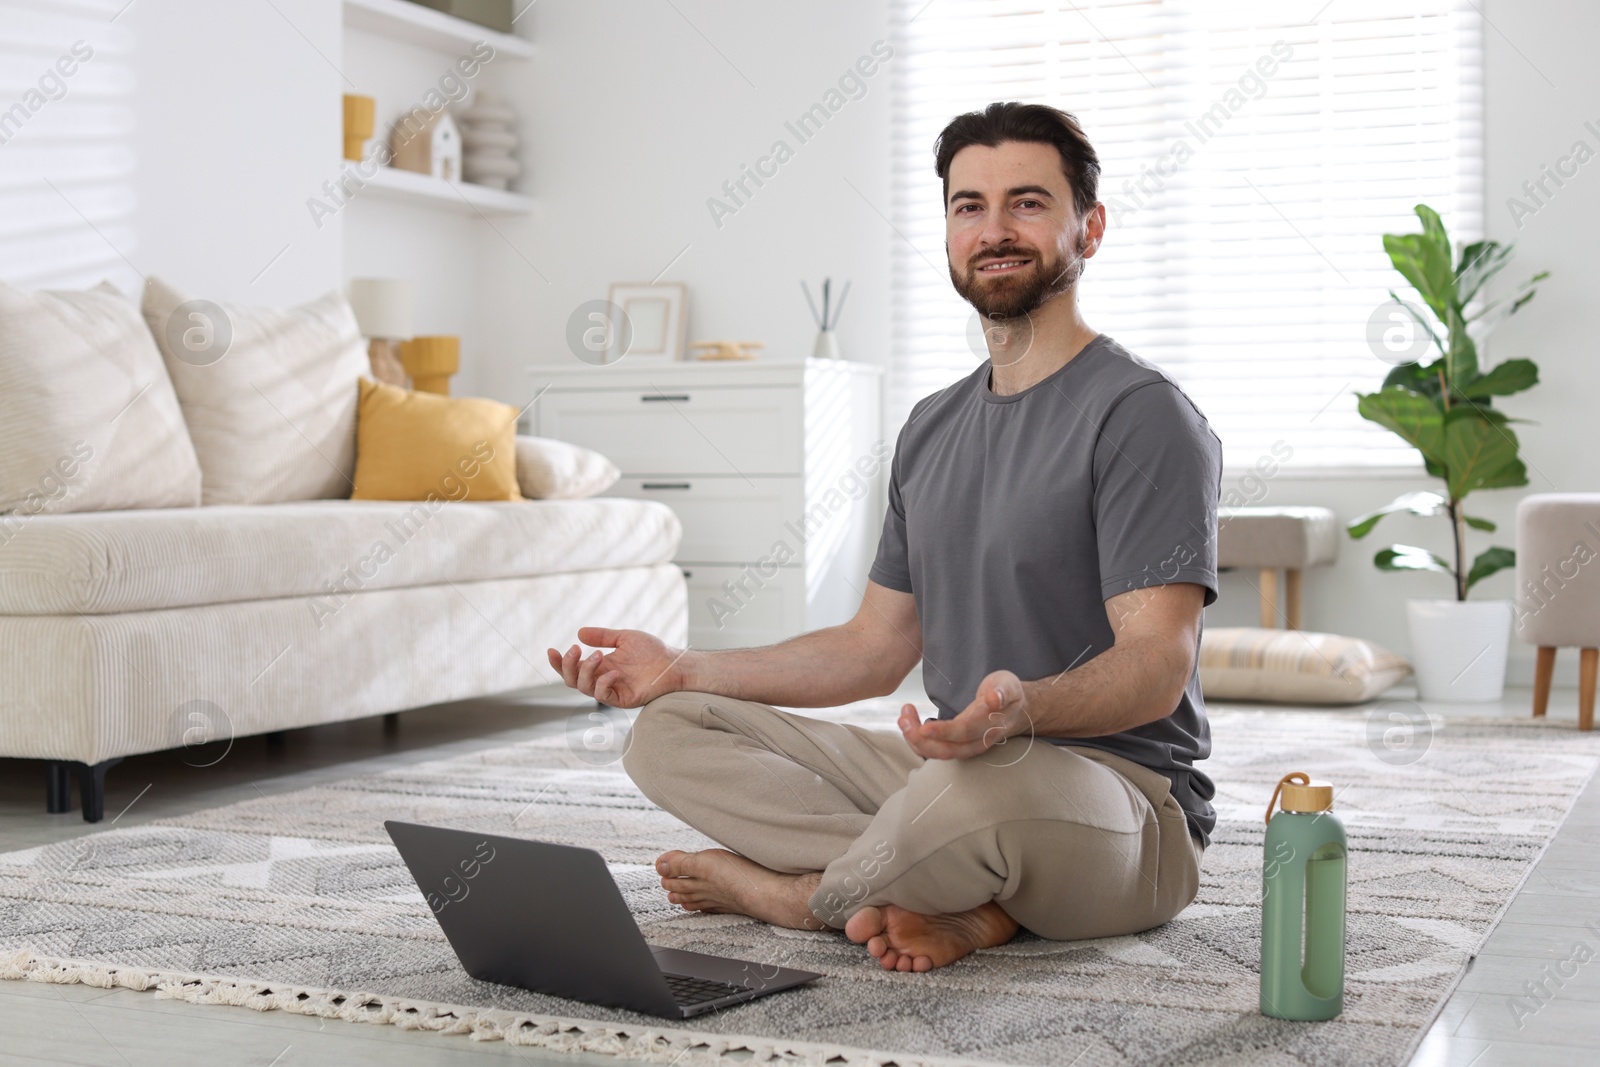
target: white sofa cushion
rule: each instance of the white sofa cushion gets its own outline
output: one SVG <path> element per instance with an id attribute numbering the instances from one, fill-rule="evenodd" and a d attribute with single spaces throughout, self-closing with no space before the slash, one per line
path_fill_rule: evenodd
<path id="1" fill-rule="evenodd" d="M 0 551 L 0 614 L 33 615 L 114 613 L 285 597 L 304 598 L 307 613 L 326 618 L 357 592 L 664 563 L 673 557 L 682 533 L 676 514 L 659 502 L 617 498 L 489 503 L 348 501 L 115 512 L 34 518 Z"/>
<path id="2" fill-rule="evenodd" d="M 336 291 L 292 309 L 259 308 L 192 300 L 160 280 L 150 278 L 144 291 L 143 314 L 165 358 L 203 473 L 202 499 L 205 504 L 252 504 L 349 497 L 355 465 L 358 381 L 370 369 L 356 320 L 345 298 Z"/>
<path id="3" fill-rule="evenodd" d="M 599 453 L 574 444 L 544 437 L 517 435 L 515 443 L 517 476 L 521 493 L 526 499 L 579 499 L 596 496 L 612 486 L 620 478 L 620 470 L 611 460 Z"/>
<path id="4" fill-rule="evenodd" d="M 199 504 L 201 473 L 170 379 L 138 309 L 112 286 L 104 284 L 86 292 L 23 292 L 0 283 L 0 512 L 18 516 L 0 525 L 0 544 L 25 516 L 92 510 L 183 507 Z"/>

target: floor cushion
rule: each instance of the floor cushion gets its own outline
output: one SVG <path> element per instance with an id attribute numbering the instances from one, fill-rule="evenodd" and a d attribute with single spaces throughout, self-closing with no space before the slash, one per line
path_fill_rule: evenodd
<path id="1" fill-rule="evenodd" d="M 1326 633 L 1244 627 L 1208 627 L 1203 630 L 1199 663 L 1203 695 L 1207 698 L 1323 704 L 1357 703 L 1374 698 L 1412 672 L 1408 662 L 1383 647 L 1361 639 Z"/>

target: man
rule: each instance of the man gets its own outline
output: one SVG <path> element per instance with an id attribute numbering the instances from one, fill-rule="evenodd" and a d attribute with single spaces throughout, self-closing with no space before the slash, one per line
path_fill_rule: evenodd
<path id="1" fill-rule="evenodd" d="M 889 970 L 924 971 L 1010 939 L 1021 926 L 1049 939 L 1127 935 L 1168 921 L 1192 900 L 1214 815 L 1211 782 L 1192 765 L 1210 753 L 1197 669 L 1202 607 L 1216 599 L 1215 536 L 1221 446 L 1202 415 L 1169 377 L 1089 327 L 1078 313 L 1077 280 L 1104 238 L 1106 211 L 1096 198 L 1099 161 L 1074 117 L 1050 107 L 999 102 L 951 121 L 936 143 L 936 170 L 944 181 L 948 260 L 954 287 L 986 318 L 989 359 L 966 379 L 917 403 L 900 435 L 891 467 L 888 512 L 862 606 L 852 621 L 764 648 L 705 652 L 670 648 L 644 632 L 582 628 L 580 641 L 612 652 L 547 654 L 568 685 L 616 707 L 642 706 L 623 765 L 646 796 L 727 848 L 663 854 L 656 865 L 671 901 L 689 910 L 740 913 L 790 928 L 841 929 Z M 896 733 L 821 722 L 771 707 L 828 707 L 892 693 L 920 660 L 936 720 L 904 704 Z"/>

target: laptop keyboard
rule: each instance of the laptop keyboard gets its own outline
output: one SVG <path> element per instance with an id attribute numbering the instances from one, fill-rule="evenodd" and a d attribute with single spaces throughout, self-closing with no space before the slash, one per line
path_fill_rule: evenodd
<path id="1" fill-rule="evenodd" d="M 664 973 L 663 975 L 674 997 L 680 1005 L 687 1008 L 732 995 L 747 992 L 747 987 L 723 982 L 703 979 L 682 975 Z"/>

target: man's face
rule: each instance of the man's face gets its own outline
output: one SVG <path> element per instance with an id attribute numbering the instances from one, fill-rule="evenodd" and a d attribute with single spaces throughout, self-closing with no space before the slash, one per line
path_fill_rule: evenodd
<path id="1" fill-rule="evenodd" d="M 1027 142 L 1004 142 L 995 147 L 974 145 L 961 149 L 950 162 L 946 211 L 947 251 L 952 281 L 957 291 L 986 319 L 1003 319 L 1028 315 L 1053 297 L 1071 289 L 1081 272 L 1081 261 L 1093 255 L 1104 232 L 1103 209 L 1098 206 L 1086 220 L 1076 214 L 1058 150 L 1053 145 Z"/>

